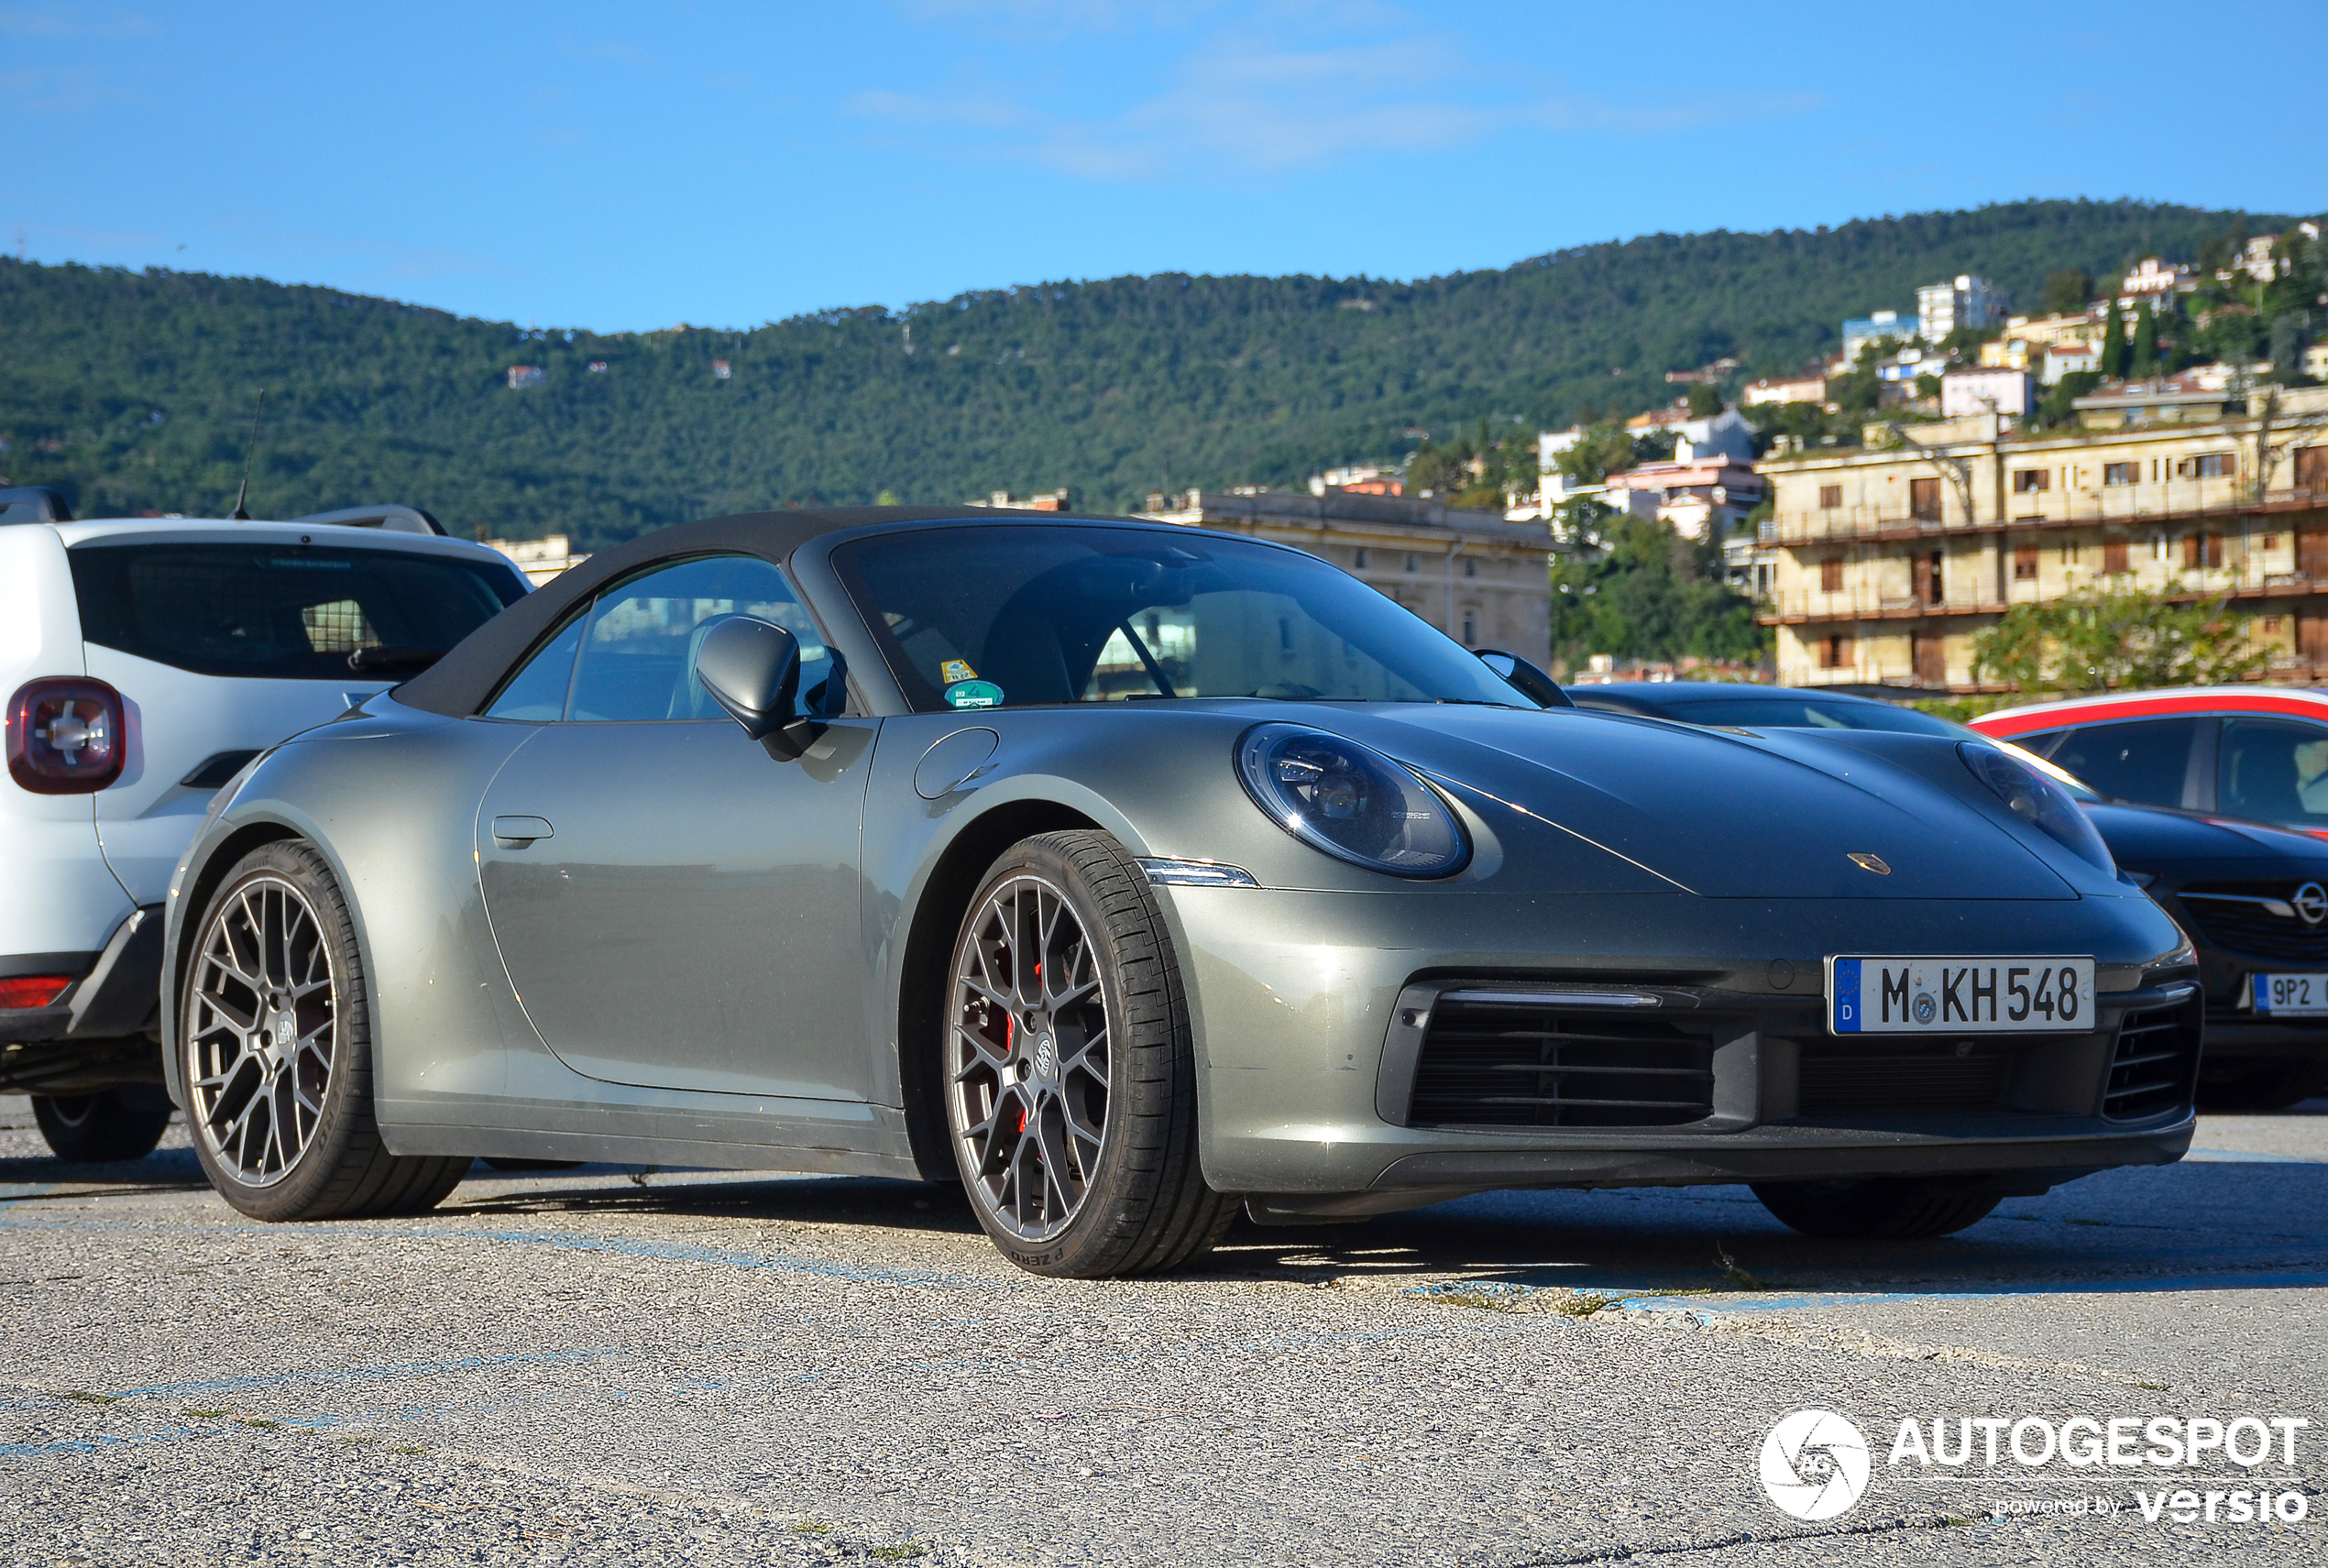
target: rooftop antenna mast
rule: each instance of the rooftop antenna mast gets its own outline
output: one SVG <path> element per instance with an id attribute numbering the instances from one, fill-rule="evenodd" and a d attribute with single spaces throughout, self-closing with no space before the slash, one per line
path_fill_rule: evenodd
<path id="1" fill-rule="evenodd" d="M 264 408 L 265 389 L 261 388 L 246 451 L 246 461 L 240 487 L 235 506 L 228 517 L 233 521 L 251 521 L 246 509 L 250 466 Z"/>

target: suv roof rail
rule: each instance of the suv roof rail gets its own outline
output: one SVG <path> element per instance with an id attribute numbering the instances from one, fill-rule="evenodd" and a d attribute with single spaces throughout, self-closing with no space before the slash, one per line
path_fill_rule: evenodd
<path id="1" fill-rule="evenodd" d="M 69 522 L 74 520 L 68 503 L 57 490 L 44 486 L 0 488 L 0 524 L 36 522 Z"/>
<path id="2" fill-rule="evenodd" d="M 391 503 L 350 508 L 290 519 L 290 522 L 341 526 L 379 528 L 389 531 L 445 537 L 447 532 L 429 512 L 412 506 Z"/>

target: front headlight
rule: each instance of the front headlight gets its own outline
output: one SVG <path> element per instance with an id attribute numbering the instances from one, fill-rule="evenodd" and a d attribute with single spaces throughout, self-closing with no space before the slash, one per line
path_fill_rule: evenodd
<path id="1" fill-rule="evenodd" d="M 1236 754 L 1239 775 L 1257 805 L 1290 833 L 1328 854 L 1389 874 L 1420 878 L 1451 875 L 1466 862 L 1470 848 L 1453 813 L 1414 773 L 1366 747 L 1316 729 L 1282 722 L 1258 725 L 1239 739 Z"/>
<path id="2" fill-rule="evenodd" d="M 1994 747 L 1960 742 L 1959 750 L 1968 768 L 1989 786 L 2014 814 L 2105 872 L 2115 874 L 2114 861 L 2100 834 L 2066 789 Z"/>

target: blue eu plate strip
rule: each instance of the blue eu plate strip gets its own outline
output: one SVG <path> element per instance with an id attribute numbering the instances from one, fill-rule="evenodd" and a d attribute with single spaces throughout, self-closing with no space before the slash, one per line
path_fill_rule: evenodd
<path id="1" fill-rule="evenodd" d="M 1861 959 L 1839 958 L 1833 960 L 1833 991 L 1830 1002 L 1833 1031 L 1839 1034 L 1861 1032 L 1859 1008 L 1861 994 Z"/>

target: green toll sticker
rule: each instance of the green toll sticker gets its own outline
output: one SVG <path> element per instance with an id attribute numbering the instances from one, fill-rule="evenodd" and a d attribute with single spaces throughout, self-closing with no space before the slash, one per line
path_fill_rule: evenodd
<path id="1" fill-rule="evenodd" d="M 1001 705 L 1005 695 L 1002 688 L 991 682 L 976 679 L 959 681 L 947 687 L 944 694 L 947 702 L 955 708 L 983 708 Z"/>

